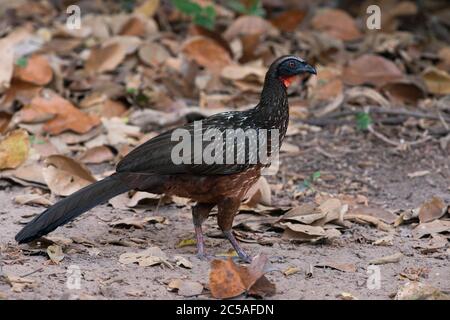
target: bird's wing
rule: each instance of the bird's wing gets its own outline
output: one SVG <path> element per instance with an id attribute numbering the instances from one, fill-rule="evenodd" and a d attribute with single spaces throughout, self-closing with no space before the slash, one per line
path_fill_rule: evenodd
<path id="1" fill-rule="evenodd" d="M 200 132 L 192 122 L 182 127 L 170 130 L 162 134 L 151 139 L 133 150 L 123 159 L 118 164 L 116 170 L 118 172 L 152 173 L 159 174 L 186 174 L 209 175 L 220 175 L 237 173 L 243 171 L 251 166 L 248 160 L 248 153 L 244 162 L 229 164 L 223 164 L 217 163 L 207 164 L 203 162 L 197 164 L 194 156 L 198 156 L 191 147 L 191 161 L 188 163 L 175 164 L 172 158 L 172 151 L 180 141 L 172 141 L 172 135 L 176 129 L 183 129 L 187 131 L 191 137 Z M 234 129 L 242 127 L 242 122 L 236 121 L 238 119 L 242 119 L 242 115 L 236 112 L 223 113 L 202 120 L 202 127 L 201 131 L 203 135 L 208 128 L 218 128 L 223 134 L 226 129 Z M 243 147 L 235 142 L 233 148 Z M 202 151 L 205 146 L 212 142 L 203 142 Z M 227 148 L 226 143 L 226 139 L 224 139 L 224 151 Z"/>

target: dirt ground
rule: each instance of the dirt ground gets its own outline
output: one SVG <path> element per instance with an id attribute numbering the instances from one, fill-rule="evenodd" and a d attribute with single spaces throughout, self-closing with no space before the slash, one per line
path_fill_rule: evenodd
<path id="1" fill-rule="evenodd" d="M 143 229 L 119 229 L 110 227 L 107 222 L 136 214 L 130 211 L 118 210 L 106 205 L 98 206 L 68 225 L 60 228 L 52 234 L 79 240 L 65 248 L 65 257 L 59 265 L 52 264 L 44 251 L 30 250 L 28 245 L 19 246 L 13 241 L 24 215 L 41 212 L 42 208 L 14 204 L 13 197 L 23 192 L 23 188 L 4 184 L 0 194 L 0 243 L 3 274 L 25 276 L 36 281 L 36 287 L 14 293 L 6 282 L 0 280 L 0 294 L 9 299 L 184 299 L 180 295 L 167 289 L 167 283 L 173 278 L 185 278 L 208 285 L 209 262 L 197 259 L 194 246 L 176 247 L 180 240 L 194 237 L 189 208 L 167 205 L 160 208 L 157 214 L 168 218 L 171 224 L 149 224 Z M 370 226 L 353 224 L 350 228 L 342 230 L 342 236 L 331 242 L 315 244 L 287 242 L 281 239 L 281 233 L 270 231 L 266 233 L 277 240 L 271 245 L 265 246 L 255 243 L 244 243 L 243 247 L 253 255 L 262 253 L 268 256 L 273 269 L 267 277 L 276 284 L 277 291 L 272 299 L 334 299 L 345 291 L 360 299 L 390 299 L 407 280 L 399 275 L 407 270 L 422 270 L 420 280 L 445 292 L 450 291 L 450 265 L 447 247 L 432 253 L 423 254 L 413 246 L 426 240 L 416 240 L 411 236 L 412 225 L 403 225 L 396 229 L 392 246 L 375 246 L 370 242 L 387 234 Z M 300 154 L 283 156 L 280 173 L 268 179 L 271 184 L 285 184 L 283 190 L 273 190 L 273 205 L 300 204 L 313 195 L 295 197 L 290 191 L 312 172 L 320 171 L 323 178 L 314 185 L 315 190 L 332 193 L 363 194 L 371 203 L 390 209 L 412 209 L 433 196 L 439 196 L 448 204 L 450 200 L 450 171 L 449 150 L 442 150 L 437 141 L 431 141 L 404 151 L 398 151 L 371 136 L 360 132 L 329 128 L 319 132 L 289 137 L 287 141 L 300 147 Z M 150 246 L 159 246 L 173 262 L 174 255 L 180 255 L 192 261 L 192 270 L 176 266 L 172 269 L 163 266 L 141 267 L 135 264 L 125 265 L 119 263 L 119 256 L 126 252 L 136 252 Z M 392 254 L 400 251 L 404 256 L 400 262 L 380 265 L 381 289 L 367 289 L 368 261 Z M 213 216 L 205 223 L 207 251 L 212 254 L 225 253 L 230 247 L 227 241 L 216 236 L 218 229 Z M 78 265 L 82 271 L 81 289 L 71 290 L 66 288 L 67 268 L 71 265 Z M 313 266 L 325 262 L 348 263 L 356 265 L 356 272 L 345 272 L 328 268 L 313 267 L 312 274 L 307 274 Z M 287 276 L 281 272 L 289 267 L 298 267 L 300 272 Z M 425 170 L 430 171 L 425 176 L 410 178 L 406 174 Z M 136 215 L 155 216 L 155 208 Z M 206 289 L 197 298 L 211 298 L 210 292 Z"/>

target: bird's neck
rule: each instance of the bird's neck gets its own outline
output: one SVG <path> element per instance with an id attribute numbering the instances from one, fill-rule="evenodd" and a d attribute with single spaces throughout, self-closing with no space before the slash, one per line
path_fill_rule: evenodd
<path id="1" fill-rule="evenodd" d="M 269 127 L 279 129 L 280 139 L 284 138 L 287 128 L 289 120 L 289 111 L 287 94 L 286 89 L 281 80 L 276 78 L 277 77 L 268 74 L 266 77 L 261 95 L 260 102 L 256 107 L 255 111 L 260 119 L 264 119 L 264 121 Z"/>

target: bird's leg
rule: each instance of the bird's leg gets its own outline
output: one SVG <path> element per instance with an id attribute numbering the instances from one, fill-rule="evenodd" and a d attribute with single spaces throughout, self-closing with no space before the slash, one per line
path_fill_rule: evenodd
<path id="1" fill-rule="evenodd" d="M 240 204 L 240 199 L 234 199 L 228 198 L 218 204 L 218 224 L 226 238 L 228 239 L 238 255 L 240 259 L 246 262 L 251 262 L 251 257 L 245 253 L 234 236 L 232 232 L 232 226 L 234 218 L 238 211 Z"/>
<path id="2" fill-rule="evenodd" d="M 197 245 L 197 256 L 202 259 L 206 258 L 204 246 L 204 239 L 202 229 L 202 225 L 204 221 L 208 218 L 210 212 L 215 205 L 216 204 L 201 203 L 197 203 L 192 209 L 192 213 L 194 226 L 195 230 Z"/>

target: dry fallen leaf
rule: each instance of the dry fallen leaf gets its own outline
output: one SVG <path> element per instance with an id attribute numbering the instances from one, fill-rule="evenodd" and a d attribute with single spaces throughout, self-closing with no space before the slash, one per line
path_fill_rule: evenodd
<path id="1" fill-rule="evenodd" d="M 450 300 L 450 296 L 444 293 L 440 290 L 430 285 L 417 282 L 409 282 L 409 281 L 399 289 L 395 296 L 395 300 Z"/>
<path id="2" fill-rule="evenodd" d="M 273 295 L 275 292 L 275 285 L 269 282 L 264 275 L 265 271 L 264 270 L 267 263 L 267 257 L 260 255 L 254 258 L 249 266 L 240 266 L 235 264 L 231 258 L 227 260 L 213 260 L 211 263 L 211 268 L 209 276 L 209 285 L 213 298 L 225 299 L 238 296 L 245 292 L 251 295 L 255 295 L 261 297 Z"/>
<path id="3" fill-rule="evenodd" d="M 223 35 L 226 40 L 230 42 L 237 37 L 241 36 L 256 35 L 258 36 L 263 35 L 277 35 L 279 32 L 273 25 L 263 18 L 253 15 L 242 15 L 236 19 L 230 24 L 226 30 Z"/>
<path id="4" fill-rule="evenodd" d="M 190 297 L 199 295 L 202 293 L 203 289 L 203 285 L 198 282 L 189 280 L 177 279 L 172 279 L 168 285 L 168 286 L 171 291 L 177 290 L 179 295 L 186 297 Z"/>
<path id="5" fill-rule="evenodd" d="M 55 263 L 55 264 L 59 264 L 64 258 L 64 254 L 62 250 L 61 246 L 57 245 L 52 245 L 47 247 L 47 253 L 51 261 Z"/>
<path id="6" fill-rule="evenodd" d="M 176 262 L 177 265 L 188 269 L 192 269 L 193 265 L 192 264 L 187 258 L 180 256 L 175 256 L 174 258 Z"/>
<path id="7" fill-rule="evenodd" d="M 157 43 L 151 42 L 153 43 L 147 43 L 142 46 L 141 47 L 138 52 L 139 57 L 142 62 L 150 66 L 157 67 L 165 63 L 170 56 L 169 52 L 161 45 Z"/>
<path id="8" fill-rule="evenodd" d="M 19 204 L 38 205 L 46 206 L 50 206 L 53 205 L 53 202 L 49 200 L 44 196 L 39 194 L 21 194 L 23 195 L 18 195 L 14 197 L 14 201 Z"/>
<path id="9" fill-rule="evenodd" d="M 96 180 L 85 166 L 68 157 L 61 155 L 55 155 L 48 157 L 45 161 L 45 167 L 42 171 L 46 182 L 50 190 L 55 194 L 63 196 L 67 196 L 96 181 Z"/>
<path id="10" fill-rule="evenodd" d="M 438 219 L 444 215 L 445 214 L 447 210 L 447 206 L 441 198 L 438 197 L 434 197 L 427 201 L 426 201 L 420 206 L 419 211 L 418 218 L 419 216 L 420 223 L 426 223 Z"/>
<path id="11" fill-rule="evenodd" d="M 102 118 L 102 125 L 106 128 L 107 132 L 107 140 L 109 145 L 116 146 L 120 144 L 129 144 L 130 137 L 138 137 L 140 133 L 140 129 L 138 126 L 134 126 L 126 124 L 122 118 L 114 117 L 110 119 Z"/>
<path id="12" fill-rule="evenodd" d="M 16 168 L 22 164 L 28 157 L 30 147 L 30 143 L 29 138 L 27 131 L 21 129 L 17 129 L 7 134 L 0 142 L 0 170 L 5 169 L 12 168 Z"/>
<path id="13" fill-rule="evenodd" d="M 283 31 L 287 32 L 291 32 L 295 31 L 297 27 L 303 20 L 306 15 L 306 11 L 302 10 L 295 9 L 292 9 L 285 11 L 280 14 L 274 18 L 269 21 L 280 30 Z"/>
<path id="14" fill-rule="evenodd" d="M 105 162 L 108 162 L 114 159 L 114 154 L 109 147 L 105 146 L 98 146 L 89 149 L 79 158 L 81 162 L 89 164 L 97 164 Z"/>
<path id="15" fill-rule="evenodd" d="M 345 83 L 349 85 L 354 85 L 371 84 L 377 86 L 382 86 L 389 82 L 403 78 L 403 74 L 397 66 L 392 61 L 377 55 L 369 54 L 365 54 L 353 60 L 344 68 L 342 78 Z"/>
<path id="16" fill-rule="evenodd" d="M 126 50 L 118 43 L 114 43 L 103 47 L 99 47 L 91 49 L 90 55 L 85 64 L 85 70 L 90 74 L 96 73 L 100 73 L 113 70 L 123 61 L 126 55 Z"/>
<path id="17" fill-rule="evenodd" d="M 182 51 L 189 59 L 193 60 L 198 64 L 208 69 L 212 72 L 216 73 L 220 73 L 223 68 L 231 64 L 232 62 L 230 55 L 227 50 L 218 43 L 210 38 L 205 37 L 201 36 L 196 36 L 186 40 L 182 46 Z"/>
<path id="18" fill-rule="evenodd" d="M 430 222 L 424 223 L 420 223 L 417 227 L 413 229 L 412 233 L 415 238 L 421 238 L 427 235 L 432 235 L 437 233 L 448 232 L 450 231 L 450 221 L 440 220 L 435 220 Z"/>
<path id="19" fill-rule="evenodd" d="M 24 66 L 15 65 L 14 71 L 13 78 L 17 79 L 34 84 L 39 85 L 46 85 L 51 81 L 53 76 L 53 72 L 48 61 L 46 57 L 39 55 L 35 54 L 26 59 L 26 65 Z"/>
<path id="20" fill-rule="evenodd" d="M 75 107 L 72 103 L 50 90 L 42 90 L 39 95 L 35 96 L 30 103 L 24 106 L 20 111 L 18 117 L 21 122 L 32 123 L 47 121 L 43 126 L 43 130 L 55 135 L 59 134 L 67 130 L 71 130 L 77 133 L 85 133 L 89 131 L 100 123 L 100 120 L 95 116 L 89 115 L 84 113 Z"/>
<path id="21" fill-rule="evenodd" d="M 146 0 L 140 5 L 135 7 L 134 12 L 135 13 L 141 14 L 147 17 L 152 17 L 160 6 L 160 0 Z"/>
<path id="22" fill-rule="evenodd" d="M 378 265 L 380 265 L 390 263 L 396 263 L 400 261 L 404 256 L 402 253 L 399 252 L 397 253 L 379 258 L 375 259 L 369 261 L 369 264 Z"/>
<path id="23" fill-rule="evenodd" d="M 342 10 L 338 9 L 323 9 L 318 12 L 313 18 L 311 22 L 312 27 L 317 30 L 322 31 L 335 38 L 340 39 L 346 41 L 354 40 L 360 38 L 362 35 L 357 27 L 355 22 L 353 18 L 346 12 Z"/>
<path id="24" fill-rule="evenodd" d="M 431 67 L 423 72 L 422 77 L 425 82 L 428 89 L 431 93 L 441 95 L 450 94 L 450 75 L 446 71 L 442 70 L 432 67 Z"/>
<path id="25" fill-rule="evenodd" d="M 125 264 L 137 263 L 140 266 L 144 267 L 148 266 L 152 266 L 160 264 L 163 264 L 167 266 L 172 269 L 173 267 L 168 261 L 165 253 L 158 247 L 151 247 L 143 251 L 136 253 L 125 253 L 120 255 L 119 260 L 120 263 Z"/>

